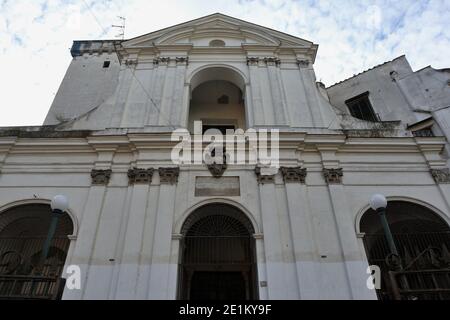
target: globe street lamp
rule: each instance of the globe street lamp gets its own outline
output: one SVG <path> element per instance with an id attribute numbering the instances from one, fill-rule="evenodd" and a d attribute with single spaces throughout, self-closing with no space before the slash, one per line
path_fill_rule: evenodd
<path id="1" fill-rule="evenodd" d="M 370 204 L 371 208 L 378 213 L 383 228 L 384 234 L 388 243 L 390 249 L 390 253 L 394 255 L 399 256 L 398 251 L 393 238 L 386 216 L 386 210 L 388 203 L 387 199 L 382 194 L 376 194 L 371 197 Z"/>
<path id="2" fill-rule="evenodd" d="M 68 210 L 69 204 L 67 197 L 62 195 L 57 195 L 59 196 L 55 196 L 51 202 L 52 216 L 50 227 L 48 231 L 46 240 L 45 240 L 42 252 L 40 259 L 40 266 L 44 266 L 44 264 L 48 256 L 49 251 L 52 240 L 55 234 L 59 218 L 63 214 Z"/>
<path id="3" fill-rule="evenodd" d="M 400 257 L 396 246 L 393 237 L 389 224 L 386 217 L 386 210 L 388 203 L 386 197 L 380 194 L 376 194 L 372 196 L 370 201 L 370 205 L 373 210 L 377 212 L 380 218 L 384 233 L 390 249 L 390 255 L 386 261 L 389 265 L 394 267 L 398 270 L 403 270 L 402 261 Z M 400 293 L 398 285 L 395 279 L 395 275 L 391 272 L 389 272 L 391 280 L 391 285 L 396 288 L 393 293 L 395 300 L 402 300 L 402 297 Z M 400 278 L 401 286 L 404 290 L 408 290 L 409 288 L 408 280 L 404 274 L 400 274 Z M 408 297 L 408 299 L 416 299 L 416 297 Z"/>

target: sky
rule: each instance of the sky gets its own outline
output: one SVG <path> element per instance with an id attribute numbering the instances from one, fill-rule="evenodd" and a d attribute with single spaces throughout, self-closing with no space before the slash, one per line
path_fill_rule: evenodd
<path id="1" fill-rule="evenodd" d="M 320 45 L 315 67 L 317 79 L 329 86 L 372 67 L 405 54 L 414 71 L 430 65 L 437 69 L 450 67 L 450 0 L 399 0 L 395 1 L 381 0 L 376 1 L 362 0 L 298 0 L 294 1 L 270 0 L 109 0 L 0 0 L 0 89 L 2 101 L 0 105 L 0 126 L 26 126 L 42 124 L 54 98 L 72 58 L 69 51 L 73 40 L 112 39 L 120 32 L 110 26 L 121 23 L 118 16 L 126 17 L 126 38 L 131 38 L 180 23 L 218 12 L 297 36 Z"/>

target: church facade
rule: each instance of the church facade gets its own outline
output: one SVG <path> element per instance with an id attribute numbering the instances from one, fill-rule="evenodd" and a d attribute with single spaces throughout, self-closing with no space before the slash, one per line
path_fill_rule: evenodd
<path id="1" fill-rule="evenodd" d="M 368 91 L 383 94 L 355 78 L 329 88 L 317 83 L 313 67 L 318 49 L 314 43 L 280 32 L 220 14 L 215 14 L 125 41 L 75 41 L 71 51 L 73 59 L 42 127 L 0 128 L 0 255 L 0 296 L 4 280 L 20 276 L 11 266 L 15 260 L 30 261 L 38 252 L 47 229 L 51 197 L 62 193 L 70 199 L 70 207 L 60 220 L 48 259 L 48 275 L 66 279 L 68 266 L 79 266 L 82 286 L 78 289 L 63 288 L 62 299 L 236 299 L 247 300 L 292 299 L 392 299 L 390 276 L 384 259 L 388 254 L 381 226 L 369 203 L 372 194 L 384 194 L 388 200 L 387 215 L 402 255 L 419 255 L 430 246 L 437 247 L 444 260 L 450 243 L 450 176 L 447 163 L 445 116 L 435 121 L 431 109 L 428 117 L 415 110 L 419 86 L 411 97 L 401 92 L 383 96 L 396 104 L 383 103 L 382 99 L 362 100 Z M 233 129 L 245 138 L 238 149 L 252 161 L 215 163 L 173 161 L 173 153 L 180 141 L 174 138 L 174 132 L 202 136 L 209 129 L 222 133 Z M 380 90 L 399 83 L 391 80 L 405 75 L 407 67 L 393 63 L 382 66 L 381 76 L 391 79 Z M 258 157 L 250 137 L 256 137 L 256 150 L 264 141 L 277 150 L 277 161 L 268 164 Z M 369 286 L 369 265 L 378 265 L 382 271 L 382 288 L 377 291 Z M 201 154 L 207 143 L 188 140 L 187 145 Z M 438 72 L 442 83 L 449 81 L 448 73 Z M 435 126 L 432 134 L 421 134 L 430 124 Z M 450 99 L 438 92 L 439 101 L 448 104 Z M 259 135 L 267 131 L 275 140 Z"/>

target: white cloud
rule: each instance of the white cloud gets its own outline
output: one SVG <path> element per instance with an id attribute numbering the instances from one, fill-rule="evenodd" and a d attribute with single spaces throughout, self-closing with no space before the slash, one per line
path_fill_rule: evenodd
<path id="1" fill-rule="evenodd" d="M 271 0 L 178 0 L 153 1 L 141 0 L 0 0 L 0 59 L 2 103 L 0 109 L 0 126 L 19 125 L 38 125 L 42 123 L 71 60 L 69 49 L 73 40 L 114 38 L 117 33 L 110 25 L 119 23 L 117 15 L 127 16 L 127 38 L 133 37 L 216 12 L 220 12 L 304 38 L 320 45 L 319 52 L 315 67 L 318 79 L 329 85 L 373 66 L 401 55 L 405 54 L 415 70 L 431 64 L 435 68 L 450 67 L 449 53 L 450 49 L 450 1 L 444 0 L 410 1 L 406 0 L 350 1 L 303 0 L 297 1 Z"/>

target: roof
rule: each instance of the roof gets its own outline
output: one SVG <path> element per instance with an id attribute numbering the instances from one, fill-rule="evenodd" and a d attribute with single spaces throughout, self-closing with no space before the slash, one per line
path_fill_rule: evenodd
<path id="1" fill-rule="evenodd" d="M 328 87 L 327 88 L 327 89 L 332 88 L 332 87 L 345 82 L 349 80 L 359 76 L 370 71 L 378 68 L 402 58 L 405 58 L 405 55 L 401 55 L 401 56 L 395 58 L 389 61 L 384 62 L 369 69 L 363 71 L 348 78 L 334 84 Z"/>
<path id="2" fill-rule="evenodd" d="M 179 27 L 196 22 L 203 19 L 214 18 L 212 17 L 221 18 L 232 19 L 238 21 L 242 23 L 249 24 L 262 28 L 291 37 L 296 38 L 300 40 L 312 43 L 312 42 L 302 38 L 294 36 L 290 34 L 277 30 L 257 24 L 240 19 L 227 15 L 220 13 L 216 13 L 208 15 L 207 15 L 181 23 L 171 26 L 158 30 L 145 34 L 125 40 L 125 41 L 129 41 L 133 40 L 149 35 L 156 33 L 162 32 L 166 30 Z"/>

